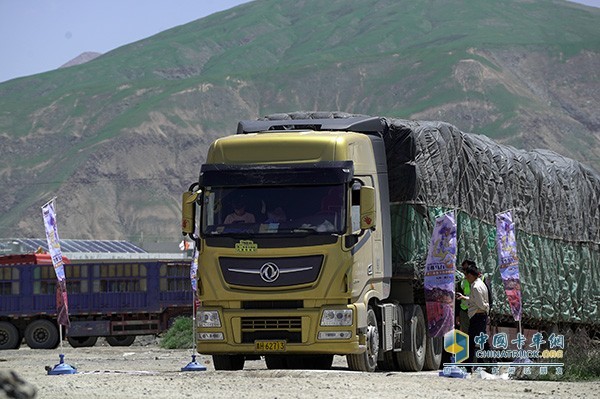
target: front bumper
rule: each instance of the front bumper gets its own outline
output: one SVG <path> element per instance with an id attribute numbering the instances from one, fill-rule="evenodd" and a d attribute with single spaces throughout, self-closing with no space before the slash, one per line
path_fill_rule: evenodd
<path id="1" fill-rule="evenodd" d="M 213 307 L 207 308 L 199 308 L 198 312 L 204 309 L 217 310 L 221 321 L 221 326 L 208 328 L 196 326 L 197 351 L 203 354 L 255 354 L 259 355 L 276 354 L 336 354 L 341 355 L 362 353 L 365 349 L 364 342 L 364 336 L 357 334 L 356 321 L 356 308 L 352 305 L 333 307 L 338 308 L 348 308 L 353 309 L 353 318 L 352 325 L 342 326 L 320 326 L 322 308 L 310 308 L 283 310 L 268 310 L 226 309 Z M 283 349 L 281 345 L 257 345 L 256 342 L 284 342 Z M 333 306 L 326 306 L 328 310 Z"/>

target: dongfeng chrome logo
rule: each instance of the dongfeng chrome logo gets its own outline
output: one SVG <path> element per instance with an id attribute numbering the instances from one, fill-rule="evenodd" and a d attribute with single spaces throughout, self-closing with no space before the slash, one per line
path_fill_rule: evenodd
<path id="1" fill-rule="evenodd" d="M 271 262 L 267 262 L 261 267 L 260 272 L 260 276 L 265 282 L 270 283 L 274 282 L 279 276 L 280 272 L 279 267 L 275 264 Z"/>

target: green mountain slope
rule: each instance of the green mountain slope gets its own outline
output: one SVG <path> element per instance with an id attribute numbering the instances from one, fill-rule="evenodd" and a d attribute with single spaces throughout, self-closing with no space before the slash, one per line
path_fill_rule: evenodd
<path id="1" fill-rule="evenodd" d="M 138 240 L 177 240 L 179 236 L 179 194 L 196 178 L 208 144 L 213 139 L 233 132 L 239 119 L 255 118 L 268 113 L 302 110 L 333 110 L 416 119 L 446 120 L 463 130 L 483 134 L 520 148 L 547 148 L 582 161 L 600 171 L 600 10 L 557 0 L 436 0 L 415 2 L 406 0 L 257 0 L 116 49 L 86 64 L 19 79 L 0 84 L 0 178 L 1 190 L 0 237 L 43 236 L 39 207 L 52 196 L 57 196 L 60 228 L 64 238 L 105 238 Z"/>

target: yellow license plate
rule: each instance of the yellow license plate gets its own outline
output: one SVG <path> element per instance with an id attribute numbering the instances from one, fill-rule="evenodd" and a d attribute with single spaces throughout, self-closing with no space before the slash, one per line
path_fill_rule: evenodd
<path id="1" fill-rule="evenodd" d="M 274 352 L 280 352 L 285 351 L 286 347 L 286 341 L 255 341 L 255 350 L 257 351 Z"/>

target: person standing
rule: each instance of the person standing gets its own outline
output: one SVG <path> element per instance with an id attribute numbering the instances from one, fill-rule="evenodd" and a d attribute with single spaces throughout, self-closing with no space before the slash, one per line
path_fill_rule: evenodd
<path id="1" fill-rule="evenodd" d="M 468 335 L 469 324 L 468 307 L 467 301 L 464 298 L 458 302 L 457 307 L 457 323 L 459 326 L 459 330 Z M 462 262 L 461 267 L 462 273 L 463 275 L 457 288 L 457 292 L 458 292 L 467 298 L 470 294 L 470 284 L 466 277 L 466 271 L 469 266 L 476 266 L 475 262 L 467 259 Z"/>
<path id="2" fill-rule="evenodd" d="M 474 355 L 476 350 L 475 343 L 475 337 L 482 333 L 486 334 L 488 314 L 489 312 L 488 291 L 487 287 L 481 279 L 479 270 L 475 264 L 467 266 L 465 276 L 470 286 L 470 295 L 466 296 L 457 292 L 457 298 L 461 300 L 466 300 L 468 308 L 469 326 L 468 330 L 469 340 L 469 356 L 466 363 L 473 363 Z"/>

